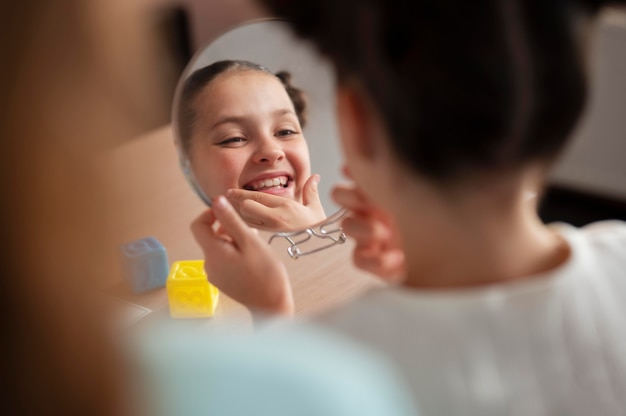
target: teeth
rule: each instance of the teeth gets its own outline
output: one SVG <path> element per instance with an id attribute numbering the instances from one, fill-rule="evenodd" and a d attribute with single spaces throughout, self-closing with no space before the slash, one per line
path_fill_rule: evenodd
<path id="1" fill-rule="evenodd" d="M 254 182 L 250 184 L 250 188 L 255 191 L 272 188 L 277 187 L 281 188 L 288 183 L 288 177 L 284 176 L 280 176 L 278 177 L 265 179 Z"/>

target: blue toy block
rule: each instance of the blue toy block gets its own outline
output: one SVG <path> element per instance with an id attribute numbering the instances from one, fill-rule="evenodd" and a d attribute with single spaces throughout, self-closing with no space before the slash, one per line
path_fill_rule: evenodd
<path id="1" fill-rule="evenodd" d="M 135 293 L 139 293 L 165 286 L 169 272 L 169 265 L 165 248 L 156 238 L 152 237 L 145 238 L 127 243 L 120 246 L 120 254 L 123 274 L 126 279 Z"/>

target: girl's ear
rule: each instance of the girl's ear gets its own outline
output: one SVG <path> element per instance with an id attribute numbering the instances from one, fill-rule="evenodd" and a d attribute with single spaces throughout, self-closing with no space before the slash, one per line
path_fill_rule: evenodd
<path id="1" fill-rule="evenodd" d="M 378 118 L 364 93 L 359 89 L 353 86 L 339 86 L 337 93 L 337 107 L 338 121 L 343 149 L 346 158 L 356 160 L 371 159 L 375 157 L 376 139 L 376 135 L 380 129 L 375 125 Z"/>

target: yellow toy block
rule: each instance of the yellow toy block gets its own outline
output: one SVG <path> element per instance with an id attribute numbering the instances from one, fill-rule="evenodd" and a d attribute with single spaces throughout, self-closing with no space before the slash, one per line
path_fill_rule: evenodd
<path id="1" fill-rule="evenodd" d="M 166 284 L 171 318 L 190 318 L 213 317 L 218 302 L 219 294 L 218 289 L 209 283 L 204 268 L 204 260 L 196 260 L 194 261 L 181 261 L 175 262 L 172 266 Z"/>

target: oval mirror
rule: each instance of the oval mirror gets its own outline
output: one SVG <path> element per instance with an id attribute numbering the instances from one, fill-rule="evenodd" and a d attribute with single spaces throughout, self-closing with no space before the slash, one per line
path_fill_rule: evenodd
<path id="1" fill-rule="evenodd" d="M 174 132 L 181 168 L 195 192 L 209 207 L 214 196 L 225 195 L 249 226 L 275 233 L 268 241 L 287 240 L 289 254 L 296 258 L 345 241 L 345 237 L 338 224 L 344 211 L 339 211 L 330 198 L 330 187 L 339 180 L 341 160 L 335 114 L 335 83 L 332 67 L 316 53 L 311 45 L 295 37 L 285 22 L 279 19 L 262 19 L 239 25 L 211 41 L 197 52 L 188 64 L 177 85 L 172 114 Z M 320 240 L 311 245 L 311 240 Z"/>

